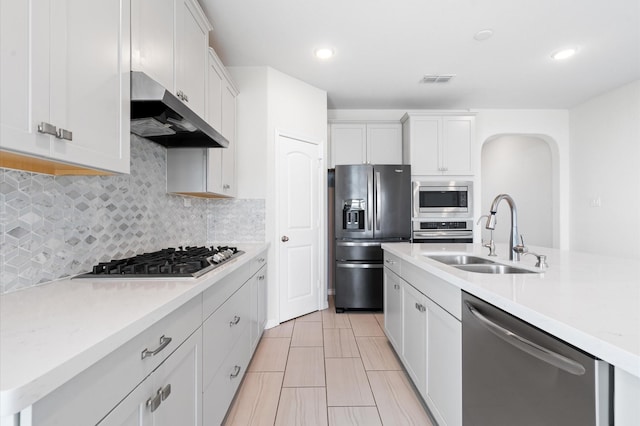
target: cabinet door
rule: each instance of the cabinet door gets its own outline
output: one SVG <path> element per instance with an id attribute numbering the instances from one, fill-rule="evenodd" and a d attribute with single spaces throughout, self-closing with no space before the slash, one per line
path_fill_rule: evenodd
<path id="1" fill-rule="evenodd" d="M 412 175 L 427 175 L 440 174 L 440 158 L 439 143 L 442 133 L 441 126 L 441 120 L 436 117 L 421 117 L 415 118 L 411 117 L 408 122 L 410 127 L 410 139 L 409 144 Z"/>
<path id="2" fill-rule="evenodd" d="M 0 148 L 46 157 L 50 156 L 51 136 L 37 132 L 37 125 L 43 122 L 50 123 L 49 108 L 49 25 L 49 2 L 43 2 L 34 8 L 31 2 L 21 0 L 7 1 L 3 0 L 0 5 Z"/>
<path id="3" fill-rule="evenodd" d="M 174 53 L 175 15 L 174 0 L 132 0 L 131 11 L 131 43 L 132 47 L 131 56 L 131 66 L 133 71 L 142 71 L 169 90 L 174 91 L 174 64 L 175 60 Z"/>
<path id="4" fill-rule="evenodd" d="M 226 80 L 223 81 L 222 100 L 222 117 L 221 132 L 229 141 L 229 145 L 226 149 L 222 149 L 222 188 L 224 195 L 233 197 L 237 194 L 236 181 L 236 94 L 233 88 Z"/>
<path id="5" fill-rule="evenodd" d="M 367 162 L 371 164 L 402 164 L 402 127 L 400 123 L 377 123 L 375 124 L 367 124 L 367 135 L 366 139 L 367 151 Z"/>
<path id="6" fill-rule="evenodd" d="M 265 323 L 266 315 L 265 309 L 266 307 L 266 266 L 264 266 L 254 275 L 250 283 L 251 287 L 251 351 L 253 352 L 263 332 Z"/>
<path id="7" fill-rule="evenodd" d="M 384 270 L 384 319 L 386 335 L 398 354 L 402 353 L 402 289 L 401 279 L 394 273 L 385 267 Z"/>
<path id="8" fill-rule="evenodd" d="M 202 356 L 201 349 L 202 329 L 200 328 L 189 337 L 175 352 L 164 361 L 152 375 L 156 397 L 159 390 L 162 394 L 160 404 L 152 413 L 149 407 L 147 409 L 152 418 L 151 425 L 156 426 L 202 426 Z"/>
<path id="9" fill-rule="evenodd" d="M 426 297 L 411 286 L 405 282 L 402 286 L 403 295 L 402 312 L 402 326 L 403 330 L 402 345 L 402 357 L 404 361 L 406 369 L 420 393 L 424 398 L 426 395 L 426 389 L 427 326 Z"/>
<path id="10" fill-rule="evenodd" d="M 473 174 L 472 153 L 472 145 L 474 140 L 475 128 L 474 123 L 476 118 L 463 116 L 461 117 L 443 117 L 442 125 L 443 129 L 442 158 L 441 157 L 442 173 L 448 175 L 469 175 Z"/>
<path id="11" fill-rule="evenodd" d="M 176 4 L 176 92 L 179 98 L 181 92 L 184 96 L 183 101 L 187 103 L 192 110 L 201 117 L 205 117 L 205 103 L 208 45 L 208 33 L 209 29 L 203 20 L 199 6 L 192 0 L 178 0 Z"/>
<path id="12" fill-rule="evenodd" d="M 432 301 L 427 299 L 428 320 L 427 325 L 428 350 L 427 357 L 427 402 L 438 423 L 442 425 L 457 426 L 462 425 L 462 367 L 461 354 L 462 346 L 461 342 L 462 336 L 461 322 Z"/>
<path id="13" fill-rule="evenodd" d="M 50 68 L 51 88 L 50 93 L 51 123 L 71 133 L 53 139 L 52 156 L 61 160 L 102 169 L 123 172 L 129 172 L 130 72 L 130 0 L 113 1 L 105 0 L 88 2 L 84 0 L 68 0 L 64 2 L 51 2 L 51 18 L 52 22 Z"/>
<path id="14" fill-rule="evenodd" d="M 97 424 L 100 426 L 150 426 L 151 419 L 144 410 L 147 410 L 146 403 L 150 396 L 153 395 L 154 389 L 150 379 L 147 379 L 139 385 L 123 400 L 102 420 Z"/>
<path id="15" fill-rule="evenodd" d="M 341 124 L 335 123 L 330 125 L 331 143 L 332 166 L 344 164 L 361 164 L 366 163 L 366 124 Z"/>

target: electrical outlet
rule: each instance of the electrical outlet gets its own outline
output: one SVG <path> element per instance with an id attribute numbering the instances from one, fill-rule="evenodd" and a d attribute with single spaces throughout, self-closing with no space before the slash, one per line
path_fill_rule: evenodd
<path id="1" fill-rule="evenodd" d="M 601 200 L 600 196 L 596 196 L 590 200 L 590 207 L 601 207 Z"/>
<path id="2" fill-rule="evenodd" d="M 187 197 L 184 197 L 183 200 L 184 207 L 191 207 L 191 199 Z"/>

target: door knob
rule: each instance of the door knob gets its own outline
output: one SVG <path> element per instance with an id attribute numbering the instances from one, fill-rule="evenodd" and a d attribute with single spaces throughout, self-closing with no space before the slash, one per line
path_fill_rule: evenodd
<path id="1" fill-rule="evenodd" d="M 287 236 L 282 236 L 281 239 L 282 242 L 286 242 L 290 240 L 289 239 Z"/>

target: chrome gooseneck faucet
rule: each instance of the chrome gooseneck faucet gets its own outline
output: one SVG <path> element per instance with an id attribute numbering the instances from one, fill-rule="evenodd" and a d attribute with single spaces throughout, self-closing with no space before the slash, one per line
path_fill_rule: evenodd
<path id="1" fill-rule="evenodd" d="M 523 244 L 518 244 L 519 233 L 517 223 L 517 209 L 514 200 L 507 194 L 499 194 L 493 201 L 490 208 L 490 214 L 487 220 L 486 229 L 494 230 L 496 223 L 496 216 L 498 205 L 504 199 L 510 207 L 511 215 L 510 247 L 509 260 L 516 261 L 520 261 L 520 255 L 528 250 L 526 248 Z"/>

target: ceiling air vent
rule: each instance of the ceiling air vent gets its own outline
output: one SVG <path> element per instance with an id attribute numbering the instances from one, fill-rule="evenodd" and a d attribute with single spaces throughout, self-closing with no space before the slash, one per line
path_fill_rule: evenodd
<path id="1" fill-rule="evenodd" d="M 447 83 L 456 75 L 454 74 L 439 74 L 437 75 L 425 75 L 420 82 L 420 83 L 425 84 L 434 84 Z"/>

